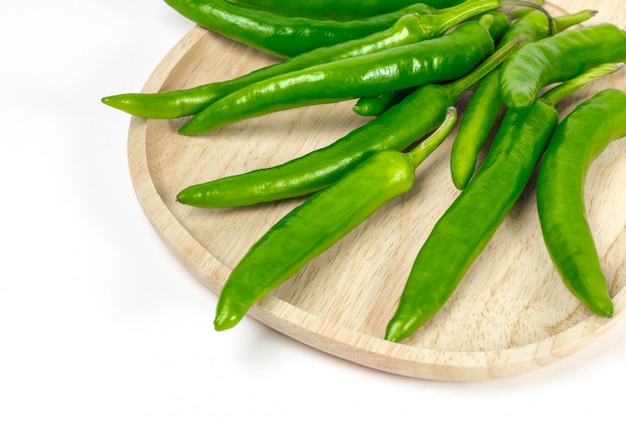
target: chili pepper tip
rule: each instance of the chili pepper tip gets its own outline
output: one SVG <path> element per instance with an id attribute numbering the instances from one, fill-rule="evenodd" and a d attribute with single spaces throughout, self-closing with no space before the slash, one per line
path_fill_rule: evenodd
<path id="1" fill-rule="evenodd" d="M 412 331 L 407 328 L 408 323 L 403 323 L 403 321 L 397 320 L 391 320 L 388 324 L 386 330 L 385 336 L 384 340 L 391 342 L 399 342 L 406 338 Z"/>
<path id="2" fill-rule="evenodd" d="M 103 104 L 116 108 L 115 104 L 115 100 L 113 96 L 108 96 L 100 99 Z"/>
<path id="3" fill-rule="evenodd" d="M 116 109 L 120 109 L 124 110 L 127 103 L 126 95 L 122 94 L 123 95 L 114 95 L 108 96 L 101 98 L 101 103 L 107 105 Z"/>
<path id="4" fill-rule="evenodd" d="M 231 328 L 235 326 L 240 321 L 240 317 L 226 312 L 222 313 L 218 313 L 215 318 L 214 323 L 214 329 L 217 331 L 223 331 Z"/>
<path id="5" fill-rule="evenodd" d="M 614 313 L 614 304 L 610 298 L 607 298 L 600 303 L 596 303 L 594 307 L 592 307 L 592 311 L 597 315 L 609 319 L 613 318 Z"/>

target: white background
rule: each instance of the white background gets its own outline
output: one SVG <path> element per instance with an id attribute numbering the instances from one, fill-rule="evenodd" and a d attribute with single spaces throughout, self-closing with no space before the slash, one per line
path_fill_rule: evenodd
<path id="1" fill-rule="evenodd" d="M 541 436 L 571 431 L 614 434 L 624 412 L 622 397 L 626 389 L 626 324 L 621 323 L 580 352 L 539 370 L 508 378 L 470 383 L 431 382 L 389 375 L 334 358 L 286 338 L 247 317 L 235 330 L 216 334 L 211 327 L 216 298 L 174 258 L 147 221 L 134 194 L 127 167 L 126 144 L 130 116 L 99 103 L 102 96 L 139 90 L 161 59 L 193 25 L 159 0 L 94 0 L 87 2 L 61 0 L 5 3 L 0 14 L 0 143 L 0 250 L 3 256 L 0 277 L 0 438 L 44 436 L 56 433 L 66 437 L 169 437 L 244 436 L 269 431 L 275 436 L 315 436 L 333 431 L 328 436 L 403 433 L 417 437 L 426 433 L 500 435 L 516 432 Z"/>

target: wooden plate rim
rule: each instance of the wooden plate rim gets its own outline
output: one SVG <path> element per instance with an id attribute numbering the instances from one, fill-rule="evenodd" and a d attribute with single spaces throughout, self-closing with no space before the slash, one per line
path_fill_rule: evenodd
<path id="1" fill-rule="evenodd" d="M 270 296 L 266 297 L 250 311 L 249 315 L 264 324 L 296 340 L 326 353 L 378 370 L 408 377 L 436 380 L 453 380 L 466 381 L 507 376 L 524 372 L 552 363 L 575 352 L 609 329 L 623 317 L 625 286 L 615 296 L 616 314 L 611 320 L 605 320 L 591 315 L 576 325 L 536 343 L 504 350 L 464 352 L 434 350 L 390 342 L 343 328 L 313 315 L 283 300 Z M 151 177 L 146 151 L 146 136 L 151 121 L 133 116 L 130 121 L 127 152 L 132 183 L 141 206 L 150 222 L 167 246 L 198 279 L 211 290 L 218 293 L 229 272 L 228 268 L 205 249 L 178 221 L 163 201 Z M 172 48 L 155 69 L 143 87 L 142 92 L 156 92 L 179 61 L 205 34 L 205 29 L 195 26 Z"/>

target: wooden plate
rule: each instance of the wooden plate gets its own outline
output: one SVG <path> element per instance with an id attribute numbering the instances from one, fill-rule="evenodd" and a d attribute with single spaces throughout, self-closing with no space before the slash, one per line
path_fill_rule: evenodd
<path id="1" fill-rule="evenodd" d="M 318 350 L 379 370 L 412 377 L 441 380 L 475 380 L 515 374 L 549 364 L 580 349 L 617 323 L 624 314 L 626 275 L 626 198 L 623 191 L 626 178 L 626 139 L 612 143 L 589 171 L 586 192 L 589 218 L 617 309 L 614 319 L 606 320 L 593 316 L 566 291 L 545 250 L 538 223 L 534 195 L 534 180 L 441 312 L 404 343 L 391 343 L 383 340 L 384 329 L 393 312 L 415 255 L 431 228 L 459 192 L 451 184 L 448 163 L 450 143 L 446 143 L 419 168 L 412 192 L 386 205 L 362 225 L 255 306 L 249 314 L 270 327 Z M 268 228 L 302 200 L 294 200 L 238 209 L 204 210 L 176 204 L 174 195 L 190 184 L 280 163 L 327 145 L 367 121 L 351 112 L 352 101 L 282 112 L 234 124 L 195 138 L 176 134 L 183 121 L 131 119 L 128 152 L 133 183 L 140 202 L 152 224 L 169 247 L 203 284 L 218 294 L 233 265 Z M 233 77 L 277 60 L 195 26 L 166 56 L 145 84 L 144 92 L 183 88 Z M 578 102 L 607 87 L 626 89 L 626 76 L 621 72 L 597 82 L 566 101 L 558 108 L 564 116 Z M 589 23 L 624 20 L 622 2 L 577 2 L 567 4 L 569 11 L 592 7 L 601 12 Z"/>

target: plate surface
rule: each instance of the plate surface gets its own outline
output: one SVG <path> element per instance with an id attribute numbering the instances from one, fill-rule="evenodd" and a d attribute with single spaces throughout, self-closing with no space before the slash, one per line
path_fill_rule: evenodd
<path id="1" fill-rule="evenodd" d="M 359 227 L 256 305 L 248 314 L 280 332 L 324 352 L 375 369 L 401 375 L 434 380 L 475 380 L 511 375 L 547 365 L 582 348 L 618 322 L 624 314 L 626 287 L 626 194 L 626 139 L 612 143 L 590 169 L 586 187 L 588 215 L 616 307 L 616 315 L 608 321 L 591 315 L 564 287 L 545 250 L 537 219 L 533 179 L 515 207 L 442 310 L 412 337 L 399 344 L 383 340 L 386 323 L 393 313 L 414 258 L 432 226 L 458 194 L 451 182 L 448 164 L 450 141 L 438 149 L 417 171 L 415 185 L 408 194 L 389 203 Z M 130 172 L 140 204 L 164 242 L 204 285 L 218 294 L 231 269 L 255 241 L 302 199 L 236 209 L 204 210 L 177 204 L 174 196 L 187 185 L 280 163 L 327 145 L 368 121 L 351 112 L 353 101 L 286 111 L 241 122 L 193 138 L 176 134 L 183 120 L 149 120 L 133 117 L 130 124 L 128 151 Z M 208 82 L 224 80 L 273 63 L 276 59 L 195 26 L 163 59 L 144 86 L 144 92 L 186 88 Z M 626 15 L 623 2 L 572 1 L 567 4 L 568 11 L 592 8 L 600 11 L 589 23 L 612 22 L 623 27 Z M 563 116 L 577 104 L 605 87 L 626 89 L 626 76 L 623 71 L 599 81 L 563 102 L 558 108 Z M 557 4 L 546 4 L 550 10 L 562 13 Z"/>

